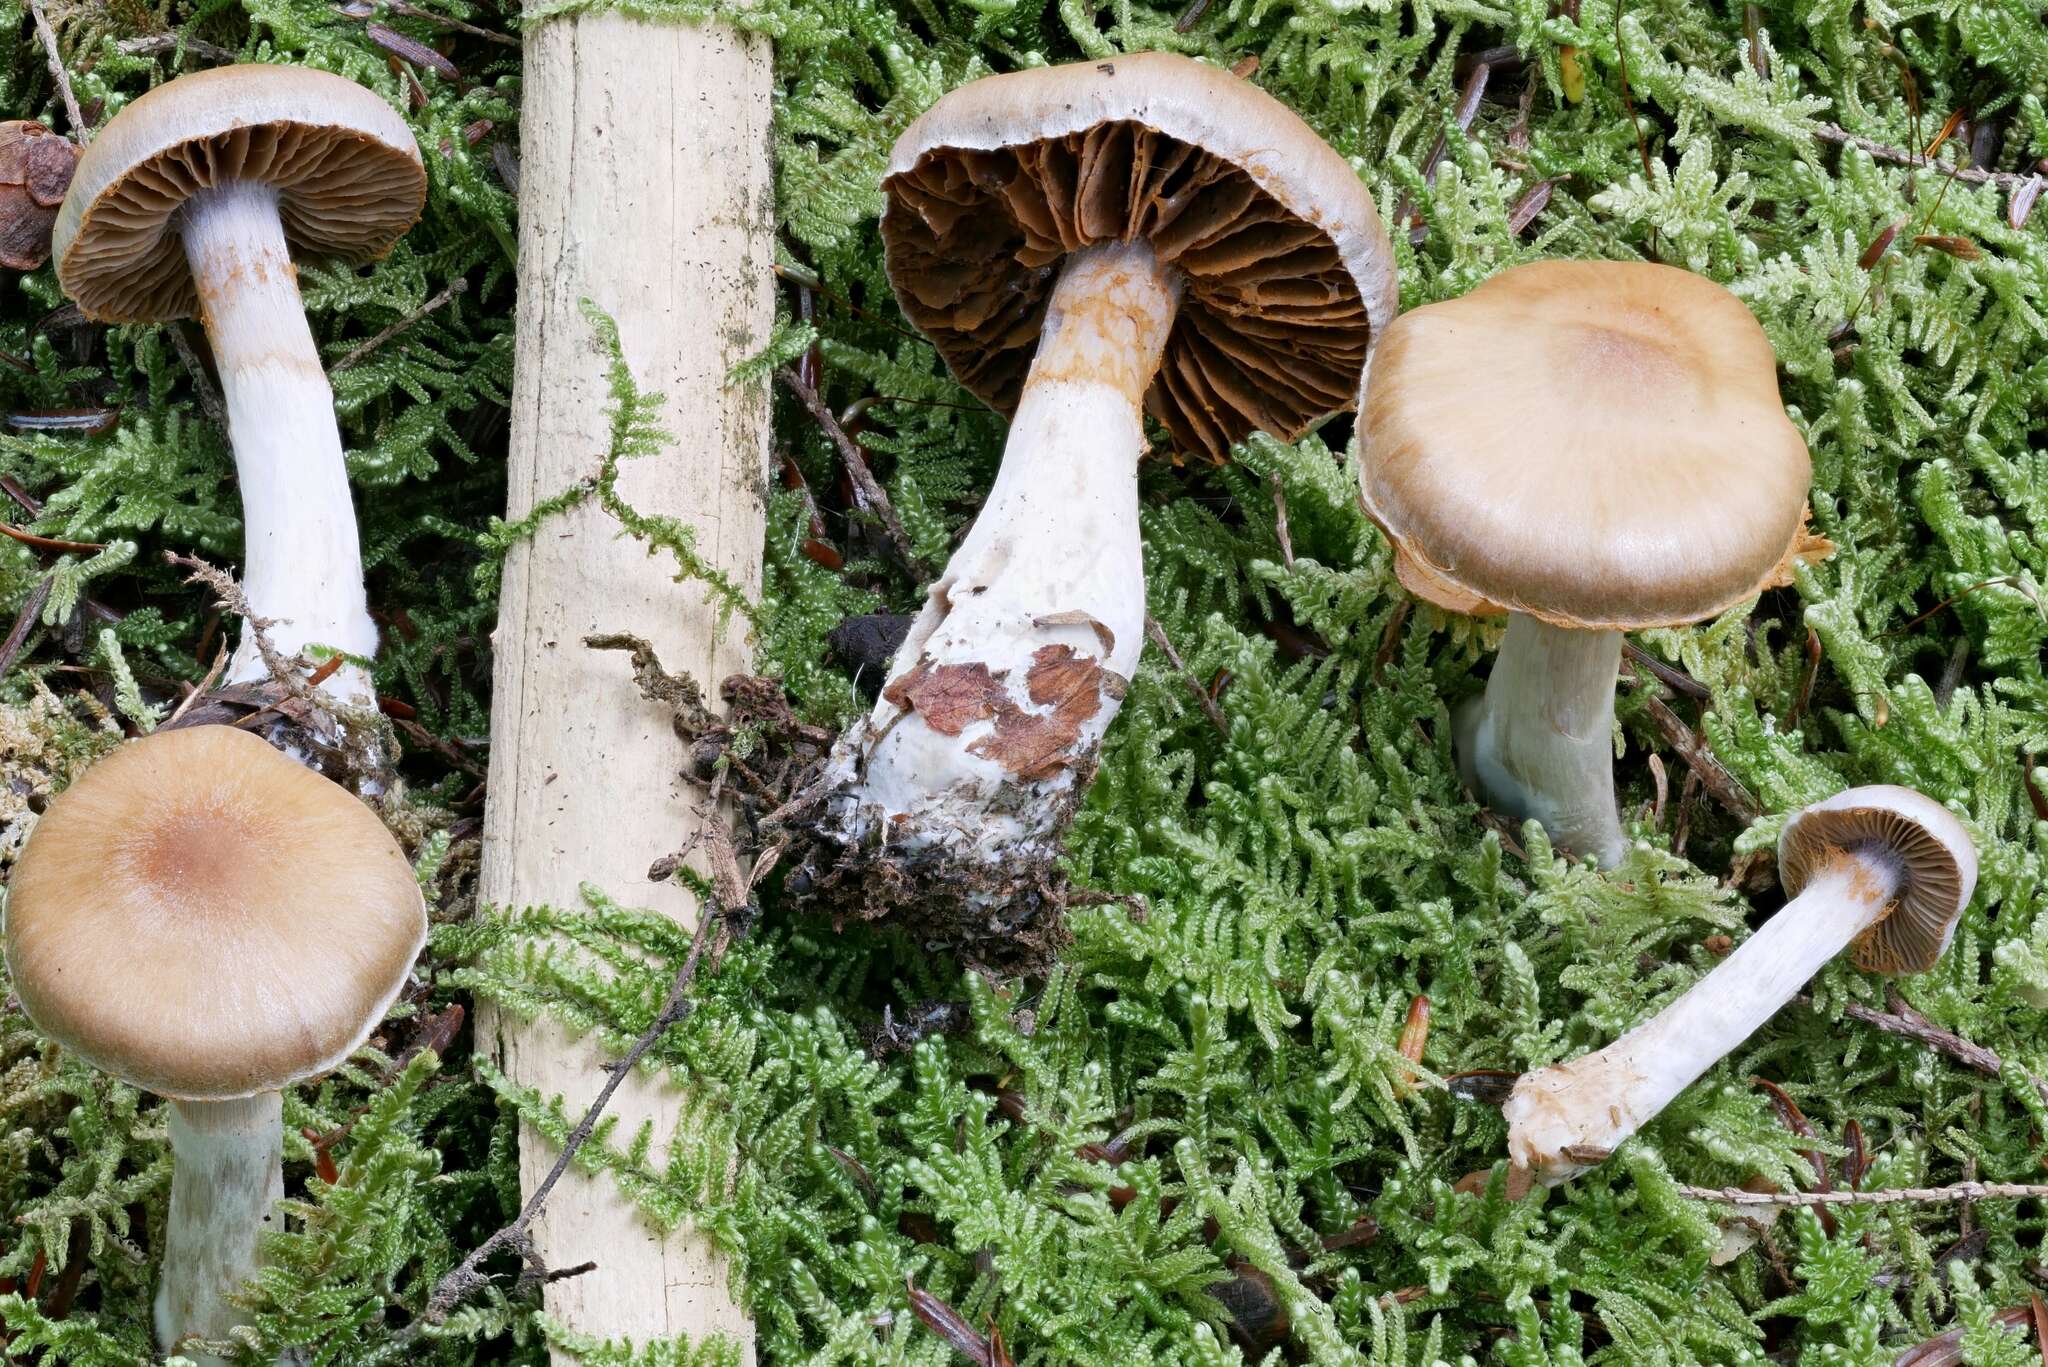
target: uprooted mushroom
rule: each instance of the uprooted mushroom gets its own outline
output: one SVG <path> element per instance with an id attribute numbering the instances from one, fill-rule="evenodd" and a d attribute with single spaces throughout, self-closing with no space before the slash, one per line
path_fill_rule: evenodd
<path id="1" fill-rule="evenodd" d="M 202 319 L 218 366 L 245 520 L 245 590 L 254 614 L 271 620 L 271 640 L 286 657 L 316 649 L 359 658 L 374 654 L 378 637 L 367 608 L 357 530 L 330 387 L 305 316 L 292 249 L 362 261 L 384 255 L 414 221 L 424 201 L 425 178 L 417 145 L 402 117 L 374 93 L 337 76 L 312 69 L 251 64 L 216 68 L 178 78 L 137 99 L 105 125 L 81 159 L 53 231 L 59 280 L 87 317 L 113 323 Z M 357 707 L 372 702 L 368 674 L 352 662 L 335 669 L 323 686 L 334 698 Z M 246 630 L 226 676 L 232 682 L 268 681 L 253 630 Z"/>
<path id="2" fill-rule="evenodd" d="M 1289 439 L 1350 402 L 1370 344 L 1395 309 L 1390 249 L 1372 203 L 1354 170 L 1290 111 L 1246 82 L 1182 57 L 1156 53 L 989 77 L 954 91 L 905 131 L 892 154 L 883 227 L 890 274 L 904 309 L 966 387 L 1012 419 L 1000 472 L 970 533 L 929 591 L 872 713 L 841 739 L 828 770 L 820 824 L 838 861 L 809 875 L 870 898 L 887 883 L 875 866 L 913 867 L 979 907 L 1003 906 L 1043 878 L 1142 648 L 1146 609 L 1136 486 L 1149 412 L 1182 451 L 1217 460 L 1254 429 Z"/>
<path id="3" fill-rule="evenodd" d="M 1946 950 L 1976 885 L 1977 851 L 1962 823 L 1935 801 L 1910 789 L 1881 785 L 1848 790 L 1792 815 L 1779 842 L 1780 878 L 1791 899 L 1772 920 L 1670 1006 L 1597 1052 L 1525 1074 L 1506 1103 L 1511 1161 L 1519 1172 L 1547 1186 L 1560 1183 L 1596 1165 L 1786 1004 L 1806 981 L 1846 948 L 1860 969 L 1883 974 L 1921 973 L 1932 967 Z"/>

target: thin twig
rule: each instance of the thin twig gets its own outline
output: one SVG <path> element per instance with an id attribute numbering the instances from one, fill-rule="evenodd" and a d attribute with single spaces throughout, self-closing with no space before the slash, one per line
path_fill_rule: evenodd
<path id="1" fill-rule="evenodd" d="M 1966 635 L 1959 636 L 1946 664 L 1934 694 L 1934 700 L 1938 712 L 1946 712 L 1961 681 L 1969 660 L 1971 643 L 1970 638 Z"/>
<path id="2" fill-rule="evenodd" d="M 330 376 L 350 369 L 387 342 L 411 328 L 446 305 L 469 288 L 467 278 L 457 277 L 445 289 L 414 312 L 390 325 L 352 349 L 329 368 Z"/>
<path id="3" fill-rule="evenodd" d="M 1638 665 L 1674 691 L 1701 701 L 1711 701 L 1712 695 L 1708 687 L 1684 671 L 1653 656 L 1626 638 L 1623 642 L 1623 655 L 1632 663 Z"/>
<path id="4" fill-rule="evenodd" d="M 1855 1002 L 1847 1002 L 1842 1005 L 1842 1014 L 1886 1032 L 1916 1041 L 1987 1075 L 2000 1076 L 2004 1061 L 1995 1051 L 1938 1026 L 1915 1013 L 1881 1011 Z M 1810 1007 L 1815 1005 L 1809 996 L 1801 995 L 1794 998 L 1797 1003 Z"/>
<path id="5" fill-rule="evenodd" d="M 257 616 L 241 585 L 228 573 L 196 557 L 167 551 L 164 556 L 166 563 L 187 571 L 187 583 L 203 583 L 215 593 L 217 607 L 244 618 L 249 637 L 273 682 L 287 696 L 344 728 L 376 725 L 376 713 L 345 704 L 316 685 L 327 675 L 302 676 L 297 659 L 285 657 L 271 639 L 267 631 L 280 620 Z M 274 702 L 265 710 L 278 710 Z"/>
<path id="6" fill-rule="evenodd" d="M 1688 726 L 1659 698 L 1647 695 L 1644 699 L 1645 710 L 1665 740 L 1700 778 L 1707 791 L 1745 825 L 1755 822 L 1762 814 L 1762 806 L 1719 761 L 1703 739 Z"/>
<path id="7" fill-rule="evenodd" d="M 64 553 L 96 553 L 106 549 L 105 544 L 76 542 L 50 538 L 32 533 L 0 521 L 0 534 L 34 548 Z"/>
<path id="8" fill-rule="evenodd" d="M 928 572 L 914 552 L 909 538 L 888 496 L 874 476 L 860 448 L 848 435 L 814 388 L 804 381 L 792 367 L 784 366 L 776 371 L 777 379 L 792 392 L 825 432 L 838 451 L 856 487 L 880 521 L 904 566 L 920 577 L 928 577 Z"/>
<path id="9" fill-rule="evenodd" d="M 534 1189 L 513 1221 L 490 1236 L 440 1279 L 420 1316 L 399 1338 L 409 1342 L 425 1324 L 437 1324 L 467 1296 L 488 1283 L 480 1265 L 500 1250 L 512 1250 L 527 1264 L 532 1276 L 544 1281 L 555 1279 L 533 1250 L 530 1229 L 554 1189 L 594 1130 L 616 1091 L 666 1032 L 687 1019 L 697 1004 L 689 992 L 707 952 L 715 965 L 730 939 L 730 925 L 715 903 L 707 903 L 707 913 L 655 1019 L 620 1059 L 604 1065 L 608 1078 L 575 1127 L 570 1131 L 552 1168 Z"/>
<path id="10" fill-rule="evenodd" d="M 1290 529 L 1288 508 L 1283 485 L 1276 475 L 1268 478 L 1271 497 L 1275 508 L 1275 531 L 1284 566 L 1291 572 L 1296 565 Z"/>
<path id="11" fill-rule="evenodd" d="M 1614 30 L 1620 91 L 1625 111 L 1637 144 L 1643 168 L 1646 188 L 1654 188 L 1655 183 L 1652 171 L 1652 161 L 1647 142 L 1633 99 L 1627 63 L 1626 46 L 1622 29 L 1624 6 L 1617 0 L 1614 19 Z M 1650 252 L 1654 257 L 1658 252 L 1657 231 L 1653 224 L 1649 230 L 1648 244 Z"/>
<path id="12" fill-rule="evenodd" d="M 1811 131 L 1817 140 L 1832 144 L 1857 146 L 1876 160 L 1908 167 L 1932 169 L 1967 185 L 1997 184 L 2013 189 L 2023 185 L 2031 176 L 2016 173 L 1989 171 L 1953 165 L 1904 149 L 1896 148 L 1850 132 L 1834 124 L 1821 123 Z"/>
<path id="13" fill-rule="evenodd" d="M 1174 33 L 1186 34 L 1198 24 L 1211 6 L 1214 0 L 1193 0 L 1175 20 L 1173 25 Z"/>
<path id="14" fill-rule="evenodd" d="M 1468 130 L 1477 112 L 1492 71 L 1491 65 L 1483 62 L 1472 66 L 1454 109 L 1454 121 L 1461 132 Z M 1415 208 L 1413 196 L 1405 193 L 1394 214 L 1396 225 L 1406 225 L 1412 243 L 1418 244 L 1427 238 L 1427 226 Z M 1421 166 L 1422 178 L 1425 185 L 1434 187 L 1438 167 L 1448 148 L 1448 130 L 1441 130 Z"/>
<path id="15" fill-rule="evenodd" d="M 1753 1192 L 1743 1188 L 1708 1188 L 1679 1184 L 1675 1190 L 1691 1199 L 1741 1207 L 1925 1204 L 1941 1204 L 1987 1200 L 2048 1199 L 2048 1185 L 2007 1183 L 1966 1182 L 1938 1188 L 1906 1188 L 1865 1191 Z"/>
<path id="16" fill-rule="evenodd" d="M 226 410 L 223 398 L 185 334 L 183 323 L 174 322 L 166 329 L 174 347 L 192 379 L 202 409 L 210 420 L 224 431 L 228 426 Z"/>
<path id="17" fill-rule="evenodd" d="M 231 50 L 203 40 L 172 32 L 120 40 L 116 44 L 117 50 L 129 56 L 149 56 L 172 52 L 184 52 L 215 63 L 231 63 L 237 61 L 237 54 Z"/>
<path id="18" fill-rule="evenodd" d="M 53 575 L 46 574 L 31 591 L 4 643 L 0 643 L 0 676 L 12 666 L 49 597 L 53 586 Z"/>
<path id="19" fill-rule="evenodd" d="M 451 17 L 423 9 L 404 0 L 384 0 L 385 6 L 391 13 L 421 20 L 444 29 L 458 31 L 491 42 L 516 49 L 522 46 L 519 39 L 500 32 L 479 27 Z"/>
<path id="20" fill-rule="evenodd" d="M 44 12 L 41 0 L 29 0 L 29 6 L 37 32 L 46 53 L 49 69 L 60 93 L 72 131 L 73 138 L 81 147 L 90 143 L 90 134 L 61 56 L 56 36 Z"/>
<path id="21" fill-rule="evenodd" d="M 1148 614 L 1146 618 L 1146 629 L 1149 637 L 1160 649 L 1195 694 L 1204 712 L 1220 734 L 1228 738 L 1229 725 L 1219 706 L 1184 662 L 1157 620 Z"/>
<path id="22" fill-rule="evenodd" d="M 224 671 L 229 659 L 229 648 L 224 642 L 217 651 L 215 660 L 197 686 L 182 699 L 169 717 L 159 725 L 159 729 L 173 729 L 196 701 L 211 691 Z"/>

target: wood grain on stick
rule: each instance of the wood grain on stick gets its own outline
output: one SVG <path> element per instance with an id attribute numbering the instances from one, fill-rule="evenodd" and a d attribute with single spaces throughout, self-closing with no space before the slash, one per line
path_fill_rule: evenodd
<path id="1" fill-rule="evenodd" d="M 586 297 L 617 320 L 626 359 L 642 388 L 663 392 L 672 448 L 624 466 L 620 493 L 641 512 L 670 514 L 697 528 L 698 550 L 749 592 L 758 588 L 770 424 L 766 386 L 729 387 L 728 370 L 765 343 L 773 318 L 769 45 L 719 25 L 658 26 L 602 12 L 541 23 L 525 33 L 518 327 L 508 505 L 511 518 L 594 473 L 607 445 L 605 365 L 578 302 Z M 508 559 L 496 637 L 495 690 L 482 894 L 495 907 L 576 906 L 581 882 L 694 924 L 698 907 L 681 886 L 648 882 L 650 864 L 682 846 L 695 826 L 695 799 L 680 778 L 685 757 L 664 710 L 638 696 L 622 656 L 585 649 L 586 633 L 628 632 L 652 641 L 665 661 L 712 686 L 747 663 L 741 623 L 719 640 L 701 586 L 673 582 L 674 566 L 631 540 L 591 501 L 550 522 Z M 537 1253 L 553 1268 L 595 1260 L 596 1270 L 549 1286 L 548 1310 L 581 1333 L 635 1338 L 751 1332 L 733 1303 L 724 1264 L 693 1230 L 662 1235 L 604 1178 L 569 1172 L 536 1224 Z M 553 1026 L 481 1011 L 478 1036 L 513 1077 L 582 1111 L 605 1081 L 601 1051 Z M 660 1163 L 681 1102 L 673 1087 L 639 1074 L 625 1080 L 611 1106 L 622 1139 L 652 1120 Z M 531 1189 L 555 1157 L 550 1144 L 529 1132 L 522 1140 L 522 1179 Z"/>

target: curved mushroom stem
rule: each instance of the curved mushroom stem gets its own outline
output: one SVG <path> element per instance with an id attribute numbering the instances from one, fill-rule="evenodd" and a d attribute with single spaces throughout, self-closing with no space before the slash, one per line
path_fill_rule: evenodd
<path id="1" fill-rule="evenodd" d="M 883 832 L 892 848 L 939 851 L 990 864 L 1046 849 L 1092 775 L 1094 757 L 1142 649 L 1145 597 L 1136 490 L 1136 464 L 1145 449 L 1142 409 L 1179 304 L 1179 279 L 1141 242 L 1088 247 L 1068 259 L 1053 295 L 995 485 L 965 541 L 929 590 L 926 604 L 892 663 L 890 680 L 872 714 L 843 737 L 834 756 L 834 780 L 842 786 L 827 823 L 845 843 L 867 843 Z"/>
<path id="2" fill-rule="evenodd" d="M 1598 1164 L 1717 1061 L 1736 1048 L 1795 995 L 1801 986 L 1888 911 L 1900 881 L 1900 867 L 1882 850 L 1846 851 L 1728 958 L 1665 1010 L 1595 1053 L 1528 1073 L 1518 1081 L 1506 1107 L 1511 1162 L 1545 1185 L 1556 1185 Z"/>
<path id="3" fill-rule="evenodd" d="M 330 387 L 307 322 L 273 187 L 251 182 L 235 182 L 195 196 L 184 209 L 182 240 L 201 302 L 202 319 L 216 359 L 227 409 L 245 520 L 244 590 L 254 612 L 277 623 L 268 629 L 274 644 L 288 657 L 314 644 L 365 658 L 375 653 L 377 633 L 367 611 L 357 529 Z M 372 691 L 363 669 L 345 664 L 324 685 L 330 693 L 353 703 L 368 703 Z M 227 676 L 233 681 L 264 680 L 270 676 L 246 627 Z"/>
<path id="4" fill-rule="evenodd" d="M 1561 629 L 1520 613 L 1513 614 L 1484 694 L 1460 707 L 1454 723 L 1461 776 L 1498 812 L 1515 820 L 1537 819 L 1556 844 L 1612 867 L 1628 848 L 1619 824 L 1613 788 L 1613 702 L 1622 644 L 1619 632 Z"/>
<path id="5" fill-rule="evenodd" d="M 187 1335 L 219 1341 L 247 1317 L 227 1299 L 258 1270 L 258 1236 L 281 1227 L 276 1204 L 283 1198 L 281 1093 L 272 1092 L 241 1100 L 221 1102 L 171 1101 L 169 1125 L 174 1169 L 161 1282 L 154 1309 L 158 1342 L 169 1353 Z M 209 1364 L 227 1360 L 201 1355 L 195 1360 Z"/>

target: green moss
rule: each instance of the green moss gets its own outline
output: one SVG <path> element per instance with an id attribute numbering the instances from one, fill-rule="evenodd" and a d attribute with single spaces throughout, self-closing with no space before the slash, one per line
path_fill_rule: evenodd
<path id="1" fill-rule="evenodd" d="M 1224 469 L 1149 469 L 1143 487 L 1151 608 L 1229 722 L 1219 735 L 1178 672 L 1146 654 L 1071 842 L 1079 879 L 1144 901 L 1074 911 L 1072 955 L 1048 981 L 991 986 L 887 939 L 767 913 L 653 1057 L 692 1083 L 691 1140 L 671 1156 L 609 1131 L 593 1153 L 660 1222 L 699 1221 L 728 1246 L 769 1362 L 938 1364 L 961 1360 L 910 1313 L 905 1278 L 1001 1336 L 1019 1363 L 1245 1363 L 1222 1303 L 1252 1267 L 1289 1310 L 1284 1360 L 1324 1363 L 1879 1363 L 1952 1328 L 1971 1363 L 2018 1363 L 2034 1350 L 1993 1320 L 2034 1288 L 2044 1220 L 2035 1202 L 1785 1215 L 1766 1246 L 1716 1268 L 1717 1212 L 1681 1199 L 1673 1183 L 1810 1185 L 1809 1148 L 1840 1159 L 1853 1120 L 1875 1158 L 1868 1187 L 2037 1178 L 2042 1168 L 2048 1035 L 2025 995 L 2048 988 L 2043 818 L 2048 628 L 2048 255 L 2041 222 L 2009 226 L 2010 183 L 1956 186 L 1815 135 L 1823 120 L 1895 149 L 1923 145 L 1957 106 L 2000 129 L 2000 174 L 2048 156 L 2048 34 L 2038 4 L 1762 4 L 1752 47 L 1741 4 L 1584 0 L 1574 21 L 1544 1 L 1218 0 L 1183 35 L 1169 10 L 1124 1 L 639 0 L 654 18 L 729 13 L 778 40 L 781 262 L 820 284 L 808 312 L 791 286 L 773 360 L 814 352 L 833 408 L 869 399 L 864 436 L 922 554 L 939 560 L 993 470 L 1003 433 L 895 323 L 874 230 L 880 169 L 894 133 L 947 88 L 987 71 L 1148 46 L 1240 61 L 1354 161 L 1388 217 L 1412 201 L 1417 241 L 1397 226 L 1404 306 L 1448 296 L 1534 256 L 1659 256 L 1728 283 L 1764 320 L 1815 463 L 1814 521 L 1841 553 L 1723 621 L 1640 641 L 1713 689 L 1710 705 L 1673 700 L 1769 814 L 1749 831 L 1700 794 L 1625 688 L 1617 775 L 1645 848 L 1605 877 L 1558 860 L 1535 832 L 1490 834 L 1456 787 L 1444 722 L 1490 648 L 1486 629 L 1404 603 L 1382 542 L 1357 509 L 1343 421 L 1292 447 L 1256 438 Z M 416 122 L 433 184 L 426 218 L 374 271 L 307 270 L 308 309 L 330 363 L 462 277 L 469 291 L 340 375 L 337 384 L 386 642 L 378 683 L 466 758 L 485 731 L 495 564 L 521 530 L 500 524 L 514 210 L 492 145 L 516 146 L 516 50 L 455 34 L 461 87 L 425 73 Z M 1844 1002 L 1883 1005 L 1884 984 L 1839 965 L 1603 1168 L 1542 1200 L 1451 1187 L 1503 1155 L 1498 1113 L 1410 1080 L 1394 1045 L 1411 997 L 1431 998 L 1427 1075 L 1538 1065 L 1600 1045 L 1684 989 L 1778 900 L 1728 878 L 1787 811 L 1849 782 L 1905 782 L 1966 810 L 1985 857 L 1980 892 L 1942 966 L 1899 987 L 1915 1008 L 2003 1056 L 1999 1078 L 1843 1018 Z M 0 470 L 44 503 L 31 528 L 107 552 L 0 551 L 0 598 L 11 615 L 51 583 L 13 672 L 0 749 L 11 775 L 43 791 L 212 659 L 205 603 L 160 564 L 167 547 L 232 561 L 241 531 L 227 454 L 164 330 L 44 322 L 61 301 L 48 270 L 11 282 L 0 312 L 0 399 L 9 412 L 123 403 L 106 436 L 0 434 Z M 442 1066 L 371 1059 L 289 1102 L 289 1127 L 333 1134 L 339 1183 L 319 1183 L 310 1141 L 288 1150 L 288 1184 L 304 1217 L 259 1290 L 259 1345 L 310 1342 L 325 1363 L 539 1363 L 551 1337 L 601 1363 L 722 1361 L 720 1348 L 597 1346 L 564 1338 L 512 1279 L 427 1334 L 401 1339 L 441 1272 L 517 1208 L 514 1110 L 559 1136 L 573 1119 L 497 1075 L 459 1039 Z M 155 1105 L 53 1053 L 11 1012 L 0 1027 L 0 1321 L 52 1365 L 136 1362 L 168 1172 Z M 473 777 L 422 745 L 401 819 L 440 907 L 428 1010 L 480 993 L 624 1043 L 649 1021 L 687 944 L 670 925 L 593 896 L 517 924 L 473 911 Z M 764 599 L 735 621 L 815 720 L 845 719 L 859 701 L 823 636 L 844 615 L 917 597 L 838 498 L 831 446 L 780 393 L 776 424 L 846 566 L 817 564 L 802 493 L 774 498 Z M 314 0 L 51 6 L 82 100 L 119 105 L 174 67 L 113 45 L 168 26 L 251 59 L 307 61 L 407 99 L 361 24 Z M 932 1000 L 964 1002 L 968 1028 L 877 1059 L 865 1042 L 882 1013 Z M 1460 55 L 1508 44 L 1532 55 L 1527 71 L 1497 71 L 1470 131 L 1455 128 Z M 25 40 L 0 71 L 0 111 L 55 108 L 41 54 Z M 623 356 L 614 457 L 644 451 L 660 412 L 633 385 Z M 1782 1085 L 1820 1136 L 1790 1134 L 1753 1075 Z M 688 528 L 638 523 L 687 574 Z M 74 1258 L 86 1267 L 62 1319 L 42 1313 Z M 508 32 L 511 15 L 457 0 L 447 12 Z M 1858 257 L 1898 219 L 1908 220 L 1875 273 Z M 1921 232 L 1974 242 L 1972 259 L 1910 244 Z M 1551 179 L 1549 203 L 1517 232 L 1514 210 Z M 1564 48 L 1586 81 L 1582 103 L 1564 99 Z M 1291 565 L 1273 526 L 1274 490 L 1288 505 Z M 1322 1248 L 1369 1216 L 1378 1238 Z M 1081 1155 L 1121 1135 L 1119 1167 Z"/>

